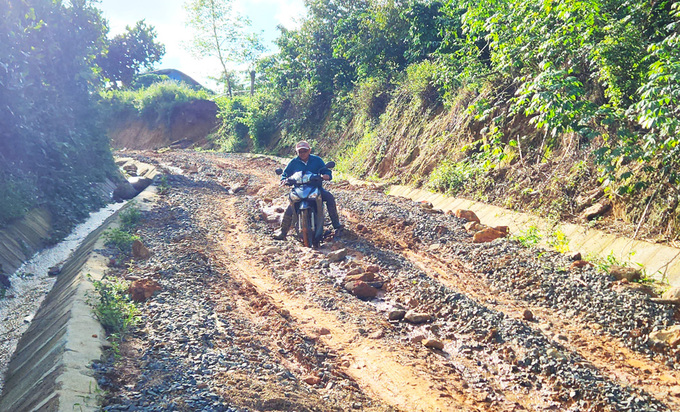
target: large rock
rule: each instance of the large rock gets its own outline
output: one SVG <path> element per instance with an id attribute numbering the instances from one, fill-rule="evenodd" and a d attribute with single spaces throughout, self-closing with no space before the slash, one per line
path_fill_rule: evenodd
<path id="1" fill-rule="evenodd" d="M 479 219 L 473 211 L 469 210 L 457 209 L 455 212 L 455 216 L 469 221 L 473 221 L 479 223 L 481 223 Z"/>
<path id="2" fill-rule="evenodd" d="M 361 299 L 371 299 L 377 296 L 378 289 L 375 288 L 362 281 L 351 281 L 344 284 L 345 289 L 357 297 Z"/>
<path id="3" fill-rule="evenodd" d="M 627 281 L 632 282 L 641 278 L 641 270 L 639 269 L 632 268 L 621 266 L 616 265 L 612 265 L 609 269 L 609 274 L 613 276 L 615 279 L 619 280 L 626 279 Z"/>
<path id="4" fill-rule="evenodd" d="M 119 184 L 114 190 L 112 196 L 115 201 L 128 200 L 134 198 L 139 192 L 134 188 L 130 182 L 124 181 Z"/>
<path id="5" fill-rule="evenodd" d="M 496 228 L 488 228 L 473 234 L 473 243 L 483 243 L 490 242 L 494 240 L 499 238 L 503 238 L 507 236 L 509 232 L 499 230 Z"/>
<path id="6" fill-rule="evenodd" d="M 135 176 L 128 179 L 128 181 L 132 186 L 138 193 L 142 191 L 148 187 L 152 182 L 152 179 L 144 177 Z"/>
<path id="7" fill-rule="evenodd" d="M 162 289 L 159 283 L 153 280 L 149 279 L 141 279 L 133 282 L 130 286 L 128 291 L 132 300 L 136 302 L 142 302 L 150 298 L 156 292 Z"/>

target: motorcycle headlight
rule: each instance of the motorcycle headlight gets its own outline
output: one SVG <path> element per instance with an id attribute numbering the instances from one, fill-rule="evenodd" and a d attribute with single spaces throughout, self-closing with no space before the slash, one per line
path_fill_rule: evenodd
<path id="1" fill-rule="evenodd" d="M 291 201 L 291 202 L 296 203 L 294 202 L 298 202 L 302 199 L 293 191 L 291 192 L 290 193 L 289 197 Z"/>

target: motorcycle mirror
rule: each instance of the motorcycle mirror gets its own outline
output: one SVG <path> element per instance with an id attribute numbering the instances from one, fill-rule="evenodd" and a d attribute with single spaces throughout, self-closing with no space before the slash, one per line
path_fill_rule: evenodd
<path id="1" fill-rule="evenodd" d="M 278 167 L 275 171 L 275 172 L 277 175 L 281 175 L 283 173 L 283 169 L 279 168 Z"/>
<path id="2" fill-rule="evenodd" d="M 331 161 L 327 163 L 326 162 L 326 167 L 329 169 L 331 169 L 335 167 L 336 166 L 335 162 Z"/>

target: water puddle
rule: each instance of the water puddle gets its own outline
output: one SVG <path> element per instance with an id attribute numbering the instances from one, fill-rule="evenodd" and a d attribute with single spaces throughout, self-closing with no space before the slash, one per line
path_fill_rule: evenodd
<path id="1" fill-rule="evenodd" d="M 56 278 L 47 276 L 50 267 L 61 265 L 80 245 L 87 235 L 97 228 L 110 216 L 126 204 L 124 203 L 114 203 L 92 213 L 86 221 L 76 226 L 72 232 L 60 243 L 36 253 L 33 258 L 22 265 L 10 278 L 12 287 L 6 291 L 6 297 L 0 301 L 0 393 L 4 383 L 4 376 L 11 356 L 15 349 L 19 339 L 28 327 L 35 313 L 38 309 L 44 298 L 54 285 Z"/>

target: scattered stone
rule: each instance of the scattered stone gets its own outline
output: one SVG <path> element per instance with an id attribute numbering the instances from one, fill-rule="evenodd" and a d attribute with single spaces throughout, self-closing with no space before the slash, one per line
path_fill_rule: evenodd
<path id="1" fill-rule="evenodd" d="M 380 271 L 380 267 L 376 265 L 371 265 L 366 268 L 366 272 L 378 273 Z"/>
<path id="2" fill-rule="evenodd" d="M 628 281 L 628 282 L 632 282 L 640 279 L 642 274 L 640 269 L 631 268 L 617 265 L 612 265 L 609 269 L 609 274 L 619 281 L 624 279 Z"/>
<path id="3" fill-rule="evenodd" d="M 327 328 L 325 327 L 321 327 L 317 332 L 319 336 L 323 336 L 328 335 L 332 332 Z"/>
<path id="4" fill-rule="evenodd" d="M 607 212 L 612 206 L 608 203 L 596 203 L 592 206 L 591 206 L 584 210 L 580 216 L 581 219 L 587 220 L 591 220 Z"/>
<path id="5" fill-rule="evenodd" d="M 346 258 L 347 254 L 347 249 L 343 248 L 333 252 L 328 253 L 326 257 L 327 260 L 332 263 L 334 262 L 338 262 Z"/>
<path id="6" fill-rule="evenodd" d="M 569 260 L 574 261 L 578 261 L 582 260 L 582 256 L 580 252 L 568 252 L 570 253 L 566 253 L 565 255 Z"/>
<path id="7" fill-rule="evenodd" d="M 145 260 L 149 258 L 151 254 L 149 249 L 139 240 L 135 240 L 132 245 L 132 255 L 135 260 Z"/>
<path id="8" fill-rule="evenodd" d="M 593 266 L 593 264 L 587 261 L 583 260 L 576 260 L 578 261 L 574 261 L 569 267 L 569 270 L 579 269 L 581 268 Z"/>
<path id="9" fill-rule="evenodd" d="M 278 254 L 282 253 L 281 249 L 277 247 L 273 246 L 265 249 L 263 252 L 264 255 Z"/>
<path id="10" fill-rule="evenodd" d="M 445 234 L 449 233 L 449 229 L 445 226 L 441 226 L 441 225 L 436 228 L 435 229 L 435 233 L 440 236 L 445 235 Z"/>
<path id="11" fill-rule="evenodd" d="M 364 273 L 364 269 L 360 267 L 357 267 L 351 270 L 347 273 L 347 277 L 357 275 Z"/>
<path id="12" fill-rule="evenodd" d="M 388 316 L 389 320 L 393 321 L 397 321 L 403 319 L 407 312 L 404 310 L 396 309 L 398 310 L 393 310 L 389 312 Z"/>
<path id="13" fill-rule="evenodd" d="M 57 276 L 61 273 L 61 267 L 59 266 L 53 266 L 49 268 L 48 272 L 48 276 L 52 277 Z"/>
<path id="14" fill-rule="evenodd" d="M 443 350 L 444 346 L 443 342 L 440 341 L 435 339 L 429 338 L 430 339 L 425 339 L 422 343 L 425 347 L 439 350 Z"/>
<path id="15" fill-rule="evenodd" d="M 367 336 L 371 339 L 382 339 L 380 338 L 384 337 L 384 330 L 380 329 L 368 335 L 370 336 Z"/>
<path id="16" fill-rule="evenodd" d="M 432 316 L 428 314 L 424 313 L 420 313 L 412 311 L 408 311 L 404 316 L 404 320 L 414 324 L 420 324 L 428 322 L 432 320 Z"/>
<path id="17" fill-rule="evenodd" d="M 672 348 L 677 347 L 680 343 L 680 325 L 676 325 L 667 329 L 653 332 L 649 334 L 649 339 L 653 344 L 660 345 L 667 345 Z"/>
<path id="18" fill-rule="evenodd" d="M 549 348 L 546 352 L 547 356 L 553 359 L 560 360 L 564 360 L 568 358 L 565 355 L 554 348 Z"/>
<path id="19" fill-rule="evenodd" d="M 362 281 L 351 281 L 344 284 L 345 289 L 357 297 L 361 299 L 369 299 L 373 298 L 377 296 L 378 289 L 375 288 Z"/>
<path id="20" fill-rule="evenodd" d="M 523 313 L 523 319 L 530 322 L 534 320 L 534 316 L 532 312 L 528 309 L 525 309 Z"/>
<path id="21" fill-rule="evenodd" d="M 417 335 L 411 338 L 411 342 L 416 344 L 421 343 L 426 340 L 426 336 L 422 335 Z"/>
<path id="22" fill-rule="evenodd" d="M 424 209 L 428 210 L 432 210 L 434 207 L 432 203 L 430 202 L 422 201 L 424 202 L 420 202 L 420 206 Z"/>
<path id="23" fill-rule="evenodd" d="M 479 223 L 480 223 L 480 221 L 476 214 L 473 211 L 469 210 L 457 209 L 455 212 L 455 216 L 459 218 L 465 219 L 471 222 L 473 221 Z"/>
<path id="24" fill-rule="evenodd" d="M 313 386 L 318 384 L 321 382 L 321 378 L 320 378 L 317 376 L 311 375 L 304 378 L 303 377 L 303 381 L 308 384 Z"/>
<path id="25" fill-rule="evenodd" d="M 349 275 L 345 277 L 345 282 L 357 281 L 372 282 L 376 280 L 377 279 L 375 273 L 369 272 L 365 272 L 365 273 L 353 275 Z"/>
<path id="26" fill-rule="evenodd" d="M 433 244 L 428 247 L 428 251 L 433 252 L 440 250 L 442 247 L 442 245 L 438 243 L 434 243 L 436 244 Z"/>
<path id="27" fill-rule="evenodd" d="M 128 291 L 130 295 L 132 300 L 136 302 L 143 302 L 150 298 L 156 292 L 162 289 L 159 283 L 153 280 L 149 279 L 142 279 L 133 282 L 130 286 Z"/>

